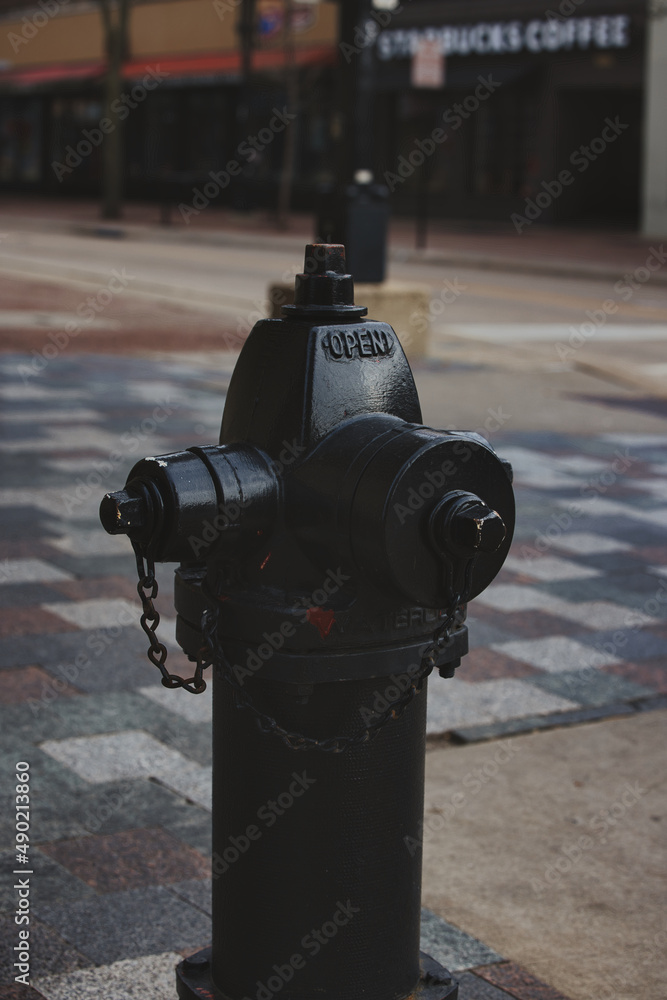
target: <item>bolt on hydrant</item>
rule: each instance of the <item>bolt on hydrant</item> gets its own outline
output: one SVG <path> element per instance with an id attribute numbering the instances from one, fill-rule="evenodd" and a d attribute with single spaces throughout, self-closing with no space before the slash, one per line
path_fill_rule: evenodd
<path id="1" fill-rule="evenodd" d="M 284 318 L 258 322 L 250 334 L 235 367 L 224 410 L 219 444 L 141 460 L 131 471 L 124 490 L 104 496 L 99 514 L 107 532 L 128 534 L 136 554 L 149 659 L 162 671 L 162 684 L 198 693 L 205 689 L 204 669 L 213 670 L 213 945 L 181 962 L 177 969 L 178 997 L 223 1000 L 353 1000 L 400 1000 L 414 994 L 429 1000 L 455 1000 L 458 986 L 446 969 L 420 951 L 421 855 L 413 840 L 423 818 L 427 676 L 434 670 L 450 678 L 467 650 L 466 603 L 490 585 L 508 553 L 515 520 L 510 468 L 477 433 L 437 431 L 423 425 L 414 379 L 394 330 L 385 323 L 365 321 L 366 308 L 356 305 L 342 245 L 308 245 L 303 273 L 296 277 L 295 304 L 283 307 Z M 178 641 L 195 666 L 188 680 L 168 672 L 165 647 L 156 635 L 156 561 L 180 563 L 174 574 Z"/>

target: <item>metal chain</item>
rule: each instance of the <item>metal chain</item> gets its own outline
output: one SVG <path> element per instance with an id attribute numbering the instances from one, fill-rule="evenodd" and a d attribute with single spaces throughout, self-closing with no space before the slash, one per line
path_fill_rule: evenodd
<path id="1" fill-rule="evenodd" d="M 447 612 L 434 631 L 431 642 L 422 654 L 419 671 L 404 692 L 370 723 L 350 735 L 329 737 L 321 740 L 283 728 L 274 718 L 260 710 L 234 675 L 233 669 L 223 651 L 217 634 L 218 614 L 214 599 L 211 606 L 216 610 L 205 610 L 202 619 L 202 629 L 209 655 L 202 649 L 198 654 L 194 675 L 188 679 L 170 673 L 165 665 L 168 654 L 166 646 L 157 639 L 156 631 L 160 621 L 160 616 L 153 603 L 159 592 L 153 559 L 144 556 L 138 544 L 134 545 L 139 581 L 136 587 L 144 609 L 139 623 L 151 642 L 147 652 L 148 658 L 161 672 L 163 685 L 168 688 L 182 688 L 193 694 L 203 693 L 207 687 L 202 671 L 216 662 L 221 666 L 223 679 L 234 690 L 237 705 L 251 710 L 261 734 L 277 737 L 291 750 L 300 751 L 313 749 L 329 753 L 340 753 L 350 748 L 370 743 L 390 719 L 398 719 L 422 688 L 425 681 L 437 664 L 439 653 L 449 644 L 452 626 L 457 624 L 457 617 L 464 598 L 460 592 L 455 595 Z"/>
<path id="2" fill-rule="evenodd" d="M 193 676 L 189 678 L 183 678 L 176 674 L 171 674 L 165 665 L 168 654 L 166 646 L 158 640 L 156 633 L 160 620 L 160 616 L 153 603 L 158 594 L 158 588 L 153 560 L 147 557 L 144 564 L 144 557 L 138 544 L 133 543 L 136 559 L 139 580 L 137 587 L 143 610 L 140 621 L 141 626 L 150 641 L 150 646 L 147 652 L 148 659 L 161 671 L 163 687 L 172 688 L 182 688 L 193 694 L 203 693 L 207 686 L 203 678 L 203 670 L 211 665 L 211 661 L 207 661 L 204 655 L 199 655 Z"/>
<path id="3" fill-rule="evenodd" d="M 281 726 L 273 717 L 263 712 L 257 707 L 236 677 L 220 645 L 217 633 L 217 612 L 207 610 L 203 615 L 202 628 L 210 653 L 210 659 L 222 667 L 223 678 L 234 690 L 238 705 L 247 708 L 254 714 L 257 726 L 263 734 L 278 737 L 290 750 L 301 751 L 313 749 L 329 753 L 340 753 L 350 748 L 372 742 L 382 727 L 391 719 L 399 718 L 418 692 L 422 690 L 424 682 L 437 664 L 438 654 L 449 643 L 451 626 L 455 624 L 462 598 L 458 593 L 453 600 L 450 609 L 436 629 L 431 642 L 422 655 L 420 670 L 407 689 L 369 724 L 348 736 L 336 736 L 320 740 L 301 733 L 290 731 Z"/>

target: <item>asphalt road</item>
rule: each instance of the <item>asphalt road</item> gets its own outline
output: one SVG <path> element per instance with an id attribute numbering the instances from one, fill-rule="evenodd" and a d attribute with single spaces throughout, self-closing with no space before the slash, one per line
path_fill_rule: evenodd
<path id="1" fill-rule="evenodd" d="M 667 285 L 649 277 L 645 282 L 621 274 L 603 279 L 458 268 L 429 261 L 391 260 L 390 279 L 426 284 L 430 289 L 432 333 L 428 357 L 415 365 L 429 420 L 438 425 L 476 426 L 488 406 L 506 405 L 516 426 L 544 430 L 663 431 L 667 408 Z M 77 324 L 66 346 L 81 350 L 122 353 L 129 350 L 212 352 L 237 348 L 254 323 L 267 314 L 267 287 L 274 281 L 289 281 L 302 265 L 303 237 L 291 234 L 267 236 L 235 232 L 199 234 L 173 230 L 128 230 L 124 239 L 111 236 L 120 230 L 64 231 L 63 226 L 4 219 L 6 231 L 0 237 L 0 343 L 6 348 L 41 352 L 59 337 L 69 318 Z"/>
<path id="2" fill-rule="evenodd" d="M 302 268 L 302 239 L 287 236 L 262 249 L 260 237 L 231 234 L 215 243 L 187 240 L 178 232 L 149 239 L 121 239 L 14 228 L 0 240 L 0 272 L 11 276 L 71 283 L 104 284 L 116 269 L 127 273 L 132 294 L 187 303 L 202 309 L 222 309 L 233 315 L 251 311 L 264 301 L 268 283 L 287 279 Z M 610 281 L 459 269 L 433 262 L 392 262 L 390 278 L 427 283 L 436 299 L 448 288 L 461 292 L 446 306 L 448 323 L 581 323 L 587 310 L 596 311 L 606 299 L 616 299 L 617 311 L 608 318 L 609 325 L 667 323 L 667 286 L 648 283 L 634 290 L 628 284 L 624 293 L 615 292 Z"/>

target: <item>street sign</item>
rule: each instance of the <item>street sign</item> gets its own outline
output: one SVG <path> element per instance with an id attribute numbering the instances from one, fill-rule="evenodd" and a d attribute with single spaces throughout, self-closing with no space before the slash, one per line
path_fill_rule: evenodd
<path id="1" fill-rule="evenodd" d="M 445 83 L 445 58 L 440 41 L 433 39 L 420 39 L 412 57 L 411 70 L 411 82 L 413 87 L 420 88 L 441 89 Z"/>

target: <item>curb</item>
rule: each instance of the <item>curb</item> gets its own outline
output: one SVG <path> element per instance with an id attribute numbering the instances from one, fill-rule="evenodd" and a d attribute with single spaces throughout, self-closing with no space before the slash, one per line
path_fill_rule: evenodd
<path id="1" fill-rule="evenodd" d="M 448 742 L 458 745 L 476 743 L 553 729 L 602 721 L 610 719 L 636 715 L 649 711 L 659 711 L 667 709 L 667 695 L 657 694 L 639 698 L 628 702 L 620 702 L 597 706 L 588 706 L 543 716 L 527 716 L 504 722 L 499 722 L 469 727 L 455 728 L 444 734 L 427 734 L 427 746 L 435 747 L 443 742 Z"/>
<path id="2" fill-rule="evenodd" d="M 434 264 L 500 272 L 544 275 L 556 277 L 606 281 L 616 281 L 623 277 L 623 273 L 627 273 L 628 265 L 611 266 L 591 264 L 580 260 L 575 261 L 508 257 L 500 255 L 472 253 L 468 251 L 459 253 L 434 250 L 403 250 L 399 248 L 390 248 L 389 255 L 390 259 L 401 263 L 411 263 Z M 651 277 L 651 283 L 667 286 L 667 273 L 654 272 Z"/>
<path id="3" fill-rule="evenodd" d="M 260 241 L 265 249 L 283 250 L 294 249 L 299 256 L 303 251 L 304 239 L 310 239 L 309 234 L 248 232 L 225 229 L 207 231 L 199 230 L 185 230 L 178 226 L 164 226 L 135 223 L 75 222 L 29 216 L 16 216 L 6 221 L 9 229 L 12 222 L 29 229 L 48 229 L 73 235 L 112 239 L 131 239 L 148 242 L 158 240 L 208 245 L 256 247 Z M 415 250 L 399 246 L 388 246 L 388 259 L 397 263 L 426 264 L 501 272 L 531 274 L 565 278 L 606 281 L 617 281 L 630 267 L 630 263 L 615 265 L 590 263 L 580 259 L 576 260 L 505 256 L 502 252 L 492 253 L 461 252 L 432 249 Z M 667 273 L 657 271 L 652 274 L 651 283 L 667 286 Z"/>

